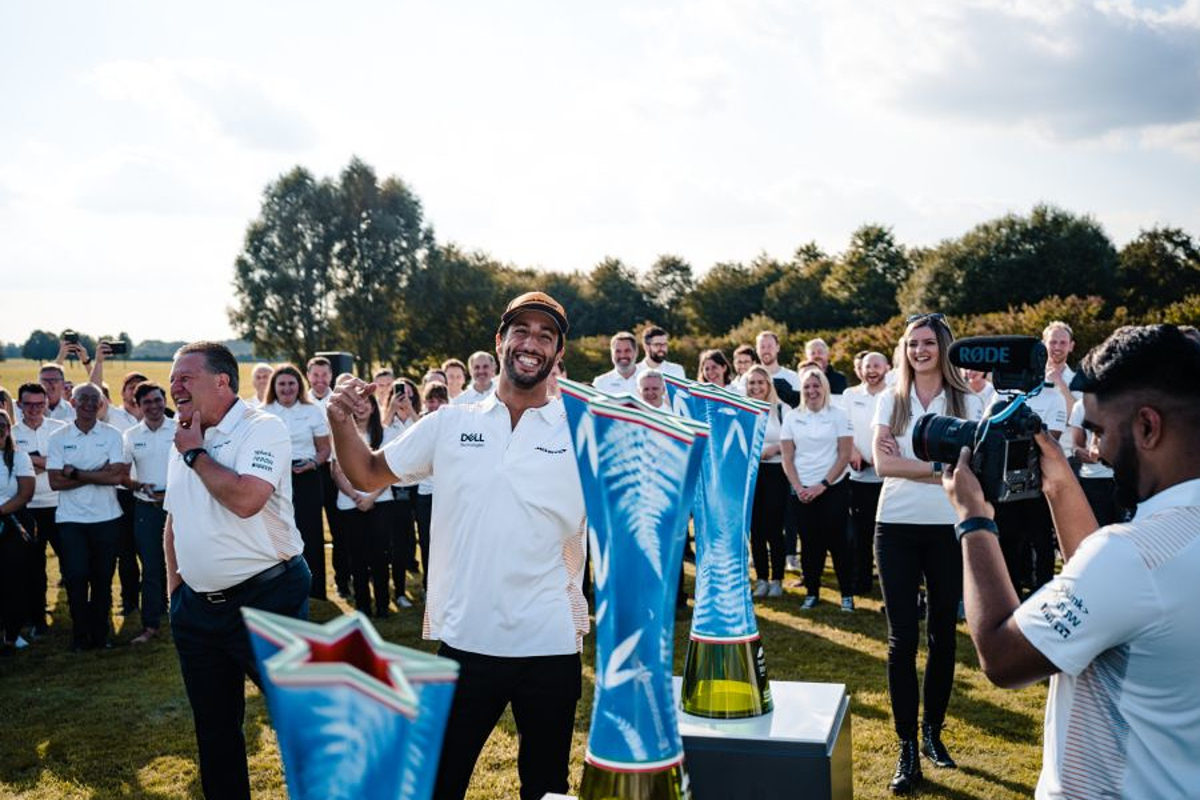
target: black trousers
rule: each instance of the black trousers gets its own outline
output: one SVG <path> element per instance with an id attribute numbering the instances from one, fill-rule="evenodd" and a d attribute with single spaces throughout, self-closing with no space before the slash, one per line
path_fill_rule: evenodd
<path id="1" fill-rule="evenodd" d="M 464 797 L 479 754 L 506 707 L 511 703 L 519 738 L 518 767 L 521 800 L 539 800 L 547 793 L 567 793 L 569 761 L 576 707 L 582 691 L 581 662 L 579 654 L 530 657 L 494 657 L 466 652 L 441 644 L 438 654 L 459 662 L 460 669 L 447 727 L 433 796 L 435 800 L 460 800 Z"/>
<path id="2" fill-rule="evenodd" d="M 103 646 L 109 635 L 112 600 L 112 581 L 115 570 L 120 533 L 119 521 L 114 519 L 106 522 L 92 523 L 63 522 L 59 524 L 59 535 L 61 544 L 60 563 L 63 580 L 67 593 L 73 629 L 73 644 Z"/>
<path id="3" fill-rule="evenodd" d="M 350 546 L 340 528 L 341 519 L 337 505 L 338 490 L 332 478 L 330 462 L 326 462 L 317 469 L 322 489 L 322 504 L 324 515 L 329 527 L 332 544 L 332 563 L 336 588 L 343 593 L 347 592 L 351 573 Z"/>
<path id="4" fill-rule="evenodd" d="M 261 685 L 240 608 L 244 606 L 293 617 L 306 618 L 310 575 L 304 559 L 294 559 L 282 575 L 238 593 L 224 603 L 209 603 L 185 584 L 177 588 L 170 597 L 171 629 L 187 694 L 193 713 L 198 746 L 202 787 L 208 800 L 250 800 L 250 791 L 243 725 L 245 705 L 244 684 L 246 677 Z"/>
<path id="5" fill-rule="evenodd" d="M 4 524 L 0 532 L 0 615 L 3 619 L 5 638 L 10 642 L 15 641 L 24 626 L 33 621 L 28 615 L 28 587 L 31 577 L 28 567 L 34 545 L 35 521 L 22 509 L 10 516 L 24 528 L 31 541 L 27 540 L 13 525 Z"/>
<path id="6" fill-rule="evenodd" d="M 407 572 L 415 561 L 416 540 L 413 497 L 416 491 L 416 487 L 404 487 L 398 491 L 393 492 L 394 499 L 391 504 L 394 508 L 390 513 L 391 557 L 392 579 L 395 585 L 395 592 L 397 599 L 406 593 Z"/>
<path id="7" fill-rule="evenodd" d="M 138 608 L 141 591 L 141 578 L 137 554 L 135 530 L 135 499 L 131 491 L 118 489 L 117 496 L 122 513 L 119 519 L 120 532 L 117 553 L 117 572 L 120 583 L 122 613 Z"/>
<path id="8" fill-rule="evenodd" d="M 1055 533 L 1049 507 L 1043 496 L 1031 499 L 997 504 L 995 518 L 1000 534 L 1001 547 L 1012 584 L 1020 596 L 1023 587 L 1033 592 L 1053 578 L 1055 563 Z"/>
<path id="9" fill-rule="evenodd" d="M 840 593 L 844 597 L 853 595 L 853 565 L 847 527 L 850 493 L 848 480 L 844 479 L 824 490 L 826 491 L 810 503 L 802 503 L 795 495 L 790 498 L 798 521 L 801 544 L 801 563 L 806 594 L 818 597 L 827 553 L 831 553 Z"/>
<path id="10" fill-rule="evenodd" d="M 926 628 L 928 654 L 924 679 L 924 720 L 937 727 L 943 724 L 951 695 L 955 666 L 957 607 L 962 594 L 962 571 L 961 552 L 951 525 L 919 525 L 877 523 L 875 543 L 876 557 L 888 623 L 888 681 L 895 731 L 901 739 L 917 739 L 919 697 L 916 663 L 919 628 L 917 597 L 922 578 L 926 586 L 928 609 Z"/>
<path id="11" fill-rule="evenodd" d="M 417 527 L 418 537 L 421 553 L 422 579 L 423 588 L 427 588 L 429 570 L 430 536 L 432 501 L 432 494 L 424 495 L 417 493 L 413 501 L 413 509 Z M 587 573 L 585 569 L 585 578 Z"/>
<path id="12" fill-rule="evenodd" d="M 877 505 L 883 482 L 871 482 L 850 480 L 850 513 L 852 537 L 853 565 L 853 583 L 854 593 L 863 596 L 869 595 L 873 589 L 874 553 L 874 542 Z"/>
<path id="13" fill-rule="evenodd" d="M 27 597 L 26 612 L 28 620 L 37 628 L 45 628 L 47 613 L 47 575 L 46 544 L 50 545 L 55 554 L 61 558 L 58 527 L 55 517 L 57 508 L 53 507 L 45 508 L 27 509 L 33 520 L 36 530 L 34 543 L 29 551 L 29 579 L 26 583 Z"/>
<path id="14" fill-rule="evenodd" d="M 783 580 L 786 558 L 783 528 L 783 519 L 789 496 L 789 485 L 781 463 L 760 463 L 753 501 L 750 535 L 752 557 L 758 580 Z"/>
<path id="15" fill-rule="evenodd" d="M 387 612 L 390 600 L 389 585 L 389 565 L 394 514 L 392 510 L 393 501 L 374 505 L 366 513 L 357 509 L 339 510 L 340 524 L 350 547 L 351 567 L 354 583 L 354 595 L 356 608 L 369 616 L 373 610 L 381 615 Z M 374 606 L 371 602 L 374 593 Z"/>
<path id="16" fill-rule="evenodd" d="M 327 599 L 324 536 L 324 526 L 321 518 L 322 512 L 323 493 L 319 471 L 308 471 L 298 474 L 292 473 L 292 498 L 295 520 L 304 544 L 304 558 L 308 565 L 311 576 L 310 596 L 316 599 Z"/>

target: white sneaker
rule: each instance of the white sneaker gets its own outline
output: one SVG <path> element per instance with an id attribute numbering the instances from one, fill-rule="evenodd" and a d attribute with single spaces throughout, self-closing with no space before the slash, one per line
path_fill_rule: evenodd
<path id="1" fill-rule="evenodd" d="M 770 598 L 778 598 L 783 596 L 783 591 L 782 582 L 778 580 L 768 582 L 767 597 Z"/>
<path id="2" fill-rule="evenodd" d="M 24 638 L 20 635 L 18 635 L 13 643 L 15 649 L 19 650 L 29 647 L 29 642 Z"/>
<path id="3" fill-rule="evenodd" d="M 797 555 L 786 556 L 785 563 L 785 571 L 797 573 L 801 572 L 801 568 Z"/>
<path id="4" fill-rule="evenodd" d="M 812 610 L 817 606 L 819 598 L 815 595 L 808 595 L 801 604 L 801 610 Z"/>
<path id="5" fill-rule="evenodd" d="M 852 596 L 843 596 L 841 602 L 841 611 L 846 612 L 854 612 L 855 610 L 854 600 Z"/>
<path id="6" fill-rule="evenodd" d="M 760 579 L 756 581 L 752 593 L 752 597 L 757 598 L 764 598 L 768 596 L 768 585 L 766 581 Z"/>
<path id="7" fill-rule="evenodd" d="M 398 608 L 413 608 L 413 603 L 406 596 L 402 595 L 396 598 L 396 604 Z"/>

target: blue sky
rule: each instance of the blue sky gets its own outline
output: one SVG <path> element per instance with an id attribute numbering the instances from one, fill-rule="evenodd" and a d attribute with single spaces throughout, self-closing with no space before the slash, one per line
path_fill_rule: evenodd
<path id="1" fill-rule="evenodd" d="M 1200 231 L 1200 2 L 1084 2 L 1080 0 L 823 0 L 572 3 L 503 2 L 207 3 L 202 8 L 143 2 L 8 3 L 0 7 L 0 339 L 21 341 L 33 327 L 75 327 L 100 335 L 126 329 L 136 340 L 227 336 L 233 262 L 265 184 L 298 163 L 322 175 L 336 174 L 353 155 L 406 180 L 421 198 L 438 237 L 522 266 L 585 270 L 609 254 L 643 269 L 661 252 L 679 253 L 701 270 L 720 260 L 749 260 L 762 250 L 784 258 L 809 239 L 837 252 L 862 222 L 887 223 L 906 244 L 932 244 L 989 218 L 1045 201 L 1095 216 L 1119 245 L 1154 223 Z"/>

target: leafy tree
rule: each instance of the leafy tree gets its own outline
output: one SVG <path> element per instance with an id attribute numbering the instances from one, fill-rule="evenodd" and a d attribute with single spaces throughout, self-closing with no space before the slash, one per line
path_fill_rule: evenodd
<path id="1" fill-rule="evenodd" d="M 902 288 L 899 299 L 902 310 L 908 313 L 936 310 L 954 314 L 981 313 L 1023 303 L 1035 303 L 1046 297 L 1085 294 L 1112 297 L 1116 274 L 1116 250 L 1096 221 L 1051 206 L 1037 205 L 1028 218 L 1011 214 L 975 227 L 960 239 L 947 241 L 924 253 L 923 259 Z"/>
<path id="2" fill-rule="evenodd" d="M 764 312 L 764 297 L 768 288 L 782 278 L 786 271 L 786 266 L 764 254 L 760 254 L 749 266 L 734 262 L 719 263 L 713 266 L 696 284 L 686 303 L 700 330 L 710 333 L 731 330 L 746 318 Z"/>
<path id="3" fill-rule="evenodd" d="M 46 361 L 54 359 L 58 352 L 60 344 L 58 334 L 38 329 L 33 331 L 22 346 L 21 354 L 23 358 L 39 361 Z"/>
<path id="4" fill-rule="evenodd" d="M 282 357 L 301 363 L 317 351 L 337 345 L 332 335 L 332 255 L 339 231 L 337 188 L 328 180 L 319 181 L 305 168 L 297 167 L 265 187 L 260 215 L 248 226 L 242 250 L 235 260 L 234 290 L 237 305 L 228 311 L 232 327 L 261 354 Z"/>
<path id="5" fill-rule="evenodd" d="M 1179 228 L 1158 227 L 1143 231 L 1122 249 L 1119 256 L 1120 296 L 1123 302 L 1132 312 L 1143 313 L 1153 308 L 1162 308 L 1187 295 L 1200 294 L 1200 250 L 1195 240 Z"/>
<path id="6" fill-rule="evenodd" d="M 813 243 L 799 247 L 791 263 L 780 266 L 779 277 L 763 292 L 762 309 L 767 316 L 780 321 L 793 330 L 812 330 L 839 325 L 846 316 L 841 305 L 824 291 L 824 284 L 831 276 L 835 263 Z"/>
<path id="7" fill-rule="evenodd" d="M 683 334 L 687 326 L 687 309 L 684 302 L 690 292 L 694 290 L 695 282 L 691 265 L 677 255 L 661 255 L 652 265 L 642 281 L 643 293 L 649 304 L 652 316 L 661 322 L 662 326 L 672 334 Z"/>
<path id="8" fill-rule="evenodd" d="M 846 324 L 869 325 L 884 321 L 897 314 L 899 309 L 896 299 L 897 292 L 912 272 L 912 264 L 902 246 L 897 244 L 890 228 L 874 224 L 861 226 L 852 236 L 850 246 L 832 266 L 821 286 L 822 291 L 841 308 Z"/>
<path id="9" fill-rule="evenodd" d="M 590 307 L 590 314 L 596 319 L 605 321 L 605 332 L 610 334 L 620 330 L 630 330 L 647 317 L 651 309 L 638 282 L 637 273 L 618 258 L 606 257 L 587 274 L 587 290 L 584 298 Z"/>

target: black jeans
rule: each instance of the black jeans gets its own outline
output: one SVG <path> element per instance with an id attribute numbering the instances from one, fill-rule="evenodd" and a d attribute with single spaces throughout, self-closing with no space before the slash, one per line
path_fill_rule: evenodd
<path id="1" fill-rule="evenodd" d="M 1055 563 L 1055 533 L 1048 505 L 1043 496 L 1026 500 L 997 504 L 995 511 L 995 520 L 1000 532 L 1000 543 L 1011 581 L 1016 591 L 1021 594 L 1023 585 L 1033 592 L 1053 578 Z"/>
<path id="2" fill-rule="evenodd" d="M 374 505 L 366 513 L 357 509 L 339 510 L 339 524 L 350 547 L 351 567 L 354 583 L 354 595 L 356 608 L 368 616 L 372 614 L 372 589 L 374 593 L 374 611 L 381 615 L 387 612 L 390 600 L 388 571 L 392 530 L 394 515 L 392 511 L 393 501 Z"/>
<path id="3" fill-rule="evenodd" d="M 442 644 L 437 653 L 461 664 L 445 735 L 434 793 L 434 800 L 460 800 L 465 794 L 480 751 L 510 702 L 519 737 L 518 766 L 521 800 L 539 800 L 547 793 L 567 793 L 570 752 L 577 704 L 582 692 L 581 663 L 579 654 L 529 657 L 497 657 L 465 652 Z"/>
<path id="4" fill-rule="evenodd" d="M 424 495 L 417 493 L 413 502 L 414 515 L 417 527 L 419 544 L 421 552 L 422 580 L 423 588 L 427 588 L 429 571 L 430 533 L 432 501 L 433 494 Z M 585 578 L 587 573 L 585 569 Z"/>
<path id="5" fill-rule="evenodd" d="M 141 589 L 141 579 L 136 546 L 134 513 L 135 509 L 135 499 L 131 491 L 121 489 L 116 492 L 122 513 L 119 519 L 120 532 L 117 551 L 117 569 L 121 590 L 122 613 L 138 608 Z"/>
<path id="6" fill-rule="evenodd" d="M 322 520 L 322 504 L 323 492 L 319 470 L 292 474 L 292 498 L 295 522 L 304 543 L 304 558 L 308 565 L 311 575 L 310 597 L 323 600 L 327 598 L 324 538 L 324 528 Z"/>
<path id="7" fill-rule="evenodd" d="M 405 594 L 407 572 L 415 560 L 415 550 L 416 546 L 413 496 L 416 492 L 416 487 L 405 487 L 393 492 L 394 499 L 391 504 L 393 508 L 390 514 L 391 545 L 390 543 L 392 574 L 397 599 Z"/>
<path id="8" fill-rule="evenodd" d="M 26 614 L 29 621 L 37 628 L 46 627 L 47 611 L 46 605 L 47 601 L 46 545 L 50 544 L 53 552 L 61 558 L 58 526 L 55 517 L 57 509 L 53 507 L 45 508 L 27 509 L 34 521 L 36 531 L 34 543 L 30 549 L 29 579 L 26 583 L 27 599 Z"/>
<path id="9" fill-rule="evenodd" d="M 344 593 L 348 590 L 352 567 L 351 562 L 350 547 L 341 528 L 340 514 L 336 504 L 339 491 L 333 481 L 330 463 L 326 462 L 318 467 L 317 472 L 320 477 L 324 515 L 329 527 L 332 544 L 332 552 L 331 556 L 335 586 L 339 591 Z"/>
<path id="10" fill-rule="evenodd" d="M 28 567 L 34 547 L 35 525 L 34 519 L 22 510 L 9 516 L 13 524 L 4 523 L 0 533 L 0 615 L 3 619 L 5 636 L 9 642 L 15 641 L 25 624 L 34 622 L 28 618 L 28 587 L 31 577 Z M 16 529 L 16 524 L 22 525 L 30 542 Z"/>
<path id="11" fill-rule="evenodd" d="M 166 577 L 163 544 L 163 533 L 166 515 L 161 504 L 137 500 L 134 512 L 134 529 L 138 555 L 141 562 L 142 583 L 141 620 L 144 628 L 160 628 L 166 605 Z"/>
<path id="12" fill-rule="evenodd" d="M 121 531 L 118 518 L 109 521 L 94 523 L 59 522 L 61 572 L 68 599 L 73 629 L 73 644 L 81 646 L 91 645 L 102 646 L 108 640 L 112 595 L 112 581 L 114 574 Z"/>
<path id="13" fill-rule="evenodd" d="M 849 481 L 844 479 L 825 490 L 821 495 L 808 503 L 802 503 L 795 495 L 790 498 L 798 521 L 801 544 L 801 563 L 806 594 L 819 597 L 821 580 L 827 553 L 831 553 L 840 593 L 844 597 L 853 595 L 853 565 L 848 537 L 847 518 L 849 511 Z"/>
<path id="14" fill-rule="evenodd" d="M 294 559 L 283 574 L 261 584 L 250 587 L 223 603 L 209 603 L 184 583 L 170 597 L 171 626 L 185 687 L 193 713 L 199 753 L 201 780 L 205 796 L 211 800 L 250 800 L 250 791 L 243 725 L 245 705 L 244 682 L 246 677 L 261 685 L 241 611 L 244 606 L 293 617 L 306 618 L 311 576 L 304 559 Z"/>
<path id="15" fill-rule="evenodd" d="M 854 573 L 853 586 L 855 594 L 862 596 L 870 595 L 873 587 L 874 551 L 874 542 L 877 506 L 883 482 L 850 481 L 850 509 Z"/>
<path id="16" fill-rule="evenodd" d="M 888 623 L 888 681 L 895 731 L 901 739 L 917 739 L 919 696 L 916 663 L 919 629 L 916 597 L 923 577 L 927 591 L 928 615 L 926 623 L 928 654 L 924 680 L 924 720 L 938 728 L 943 724 L 952 688 L 955 666 L 957 607 L 962 594 L 962 556 L 951 525 L 921 525 L 878 523 L 875 543 L 876 557 Z"/>
<path id="17" fill-rule="evenodd" d="M 755 570 L 759 580 L 783 580 L 786 554 L 784 547 L 783 518 L 789 495 L 789 485 L 780 463 L 760 463 L 754 493 L 750 531 L 751 550 Z"/>

